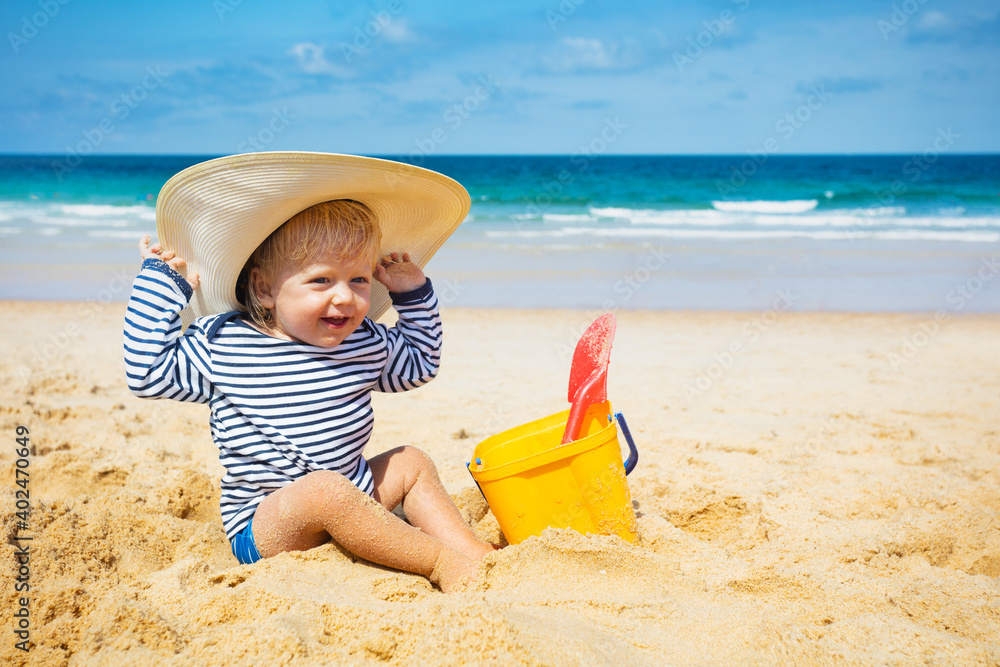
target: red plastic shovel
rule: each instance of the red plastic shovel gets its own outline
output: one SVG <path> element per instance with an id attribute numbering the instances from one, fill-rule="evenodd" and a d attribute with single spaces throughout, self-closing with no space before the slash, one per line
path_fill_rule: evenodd
<path id="1" fill-rule="evenodd" d="M 616 318 L 612 313 L 606 313 L 595 320 L 582 335 L 575 349 L 571 369 L 569 385 L 568 398 L 572 405 L 562 440 L 563 444 L 571 442 L 578 437 L 582 424 L 582 420 L 588 408 L 595 403 L 607 400 L 606 381 L 611 349 L 616 327 Z"/>

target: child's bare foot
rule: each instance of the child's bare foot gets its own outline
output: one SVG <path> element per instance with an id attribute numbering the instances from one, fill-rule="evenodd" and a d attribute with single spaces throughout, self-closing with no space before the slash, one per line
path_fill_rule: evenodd
<path id="1" fill-rule="evenodd" d="M 432 572 L 428 577 L 431 582 L 438 585 L 444 593 L 459 592 L 465 590 L 476 578 L 479 568 L 479 561 L 470 559 L 462 554 L 446 546 L 441 551 Z"/>
<path id="2" fill-rule="evenodd" d="M 487 555 L 503 548 L 497 545 L 485 542 L 479 542 L 476 546 L 465 551 L 465 554 L 470 558 L 476 561 L 482 560 Z"/>

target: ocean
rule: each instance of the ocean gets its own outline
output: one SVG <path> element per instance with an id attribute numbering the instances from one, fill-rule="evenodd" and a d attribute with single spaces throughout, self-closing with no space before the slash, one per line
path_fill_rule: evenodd
<path id="1" fill-rule="evenodd" d="M 473 203 L 470 216 L 427 267 L 447 305 L 476 307 L 766 310 L 779 304 L 788 310 L 1000 312 L 1000 265 L 1000 155 L 951 155 L 932 151 L 913 155 L 869 156 L 618 156 L 581 154 L 564 156 L 425 156 L 418 164 L 454 177 L 469 190 Z M 174 173 L 212 156 L 85 156 L 69 161 L 63 156 L 0 156 L 0 299 L 79 300 L 125 300 L 138 264 L 137 242 L 144 233 L 154 235 L 157 192 Z"/>

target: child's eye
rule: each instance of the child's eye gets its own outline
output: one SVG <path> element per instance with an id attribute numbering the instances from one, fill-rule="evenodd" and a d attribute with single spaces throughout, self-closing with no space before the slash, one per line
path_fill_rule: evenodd
<path id="1" fill-rule="evenodd" d="M 356 277 L 351 281 L 356 283 L 365 284 L 369 282 L 368 278 L 364 277 Z"/>
<path id="2" fill-rule="evenodd" d="M 328 279 L 324 277 L 315 277 L 317 278 L 313 278 L 311 282 L 318 284 L 324 284 L 328 282 Z"/>

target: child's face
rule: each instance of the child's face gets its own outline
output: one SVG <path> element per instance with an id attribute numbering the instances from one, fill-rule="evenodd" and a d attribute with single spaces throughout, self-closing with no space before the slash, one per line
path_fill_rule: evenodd
<path id="1" fill-rule="evenodd" d="M 369 309 L 372 272 L 369 260 L 365 257 L 345 259 L 332 252 L 322 254 L 310 263 L 298 266 L 286 266 L 278 272 L 272 285 L 262 285 L 258 274 L 258 293 L 261 305 L 274 311 L 274 333 L 278 337 L 311 345 L 329 348 L 337 346 L 361 324 Z"/>

